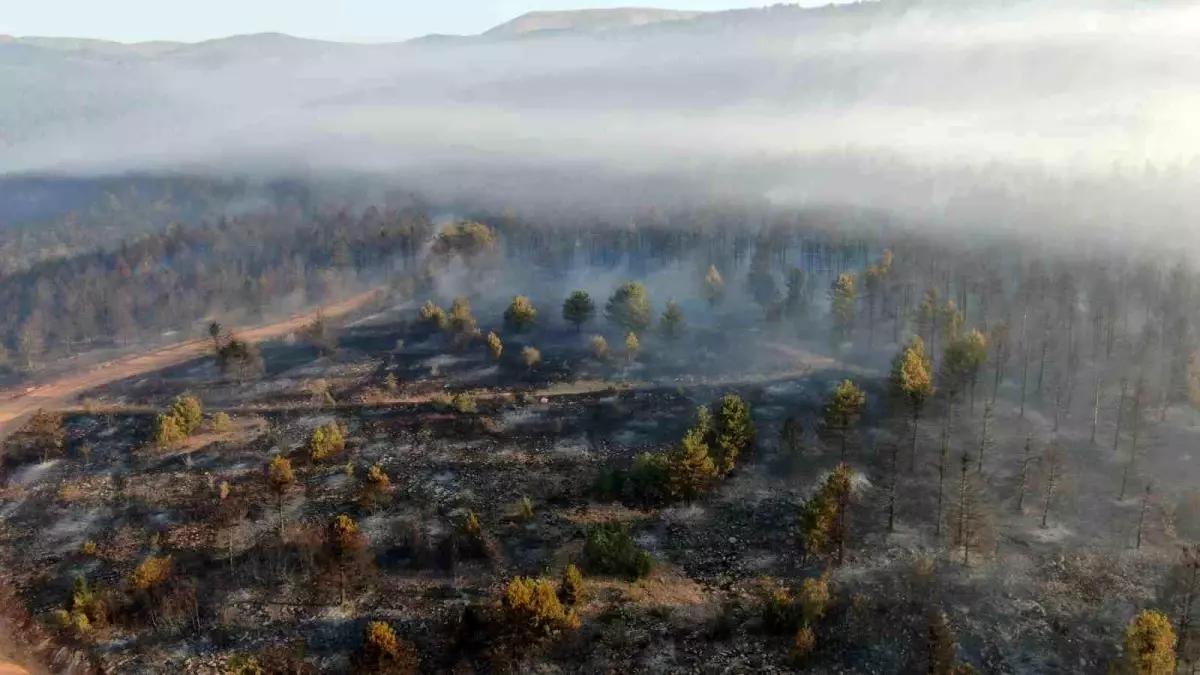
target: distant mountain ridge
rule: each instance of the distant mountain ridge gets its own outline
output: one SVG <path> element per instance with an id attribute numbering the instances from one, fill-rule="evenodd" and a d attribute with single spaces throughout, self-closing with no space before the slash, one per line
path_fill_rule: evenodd
<path id="1" fill-rule="evenodd" d="M 530 12 L 489 30 L 483 35 L 492 36 L 514 36 L 543 31 L 599 32 L 676 21 L 685 21 L 701 16 L 702 12 L 679 11 L 640 7 L 623 7 L 606 9 L 591 9 L 568 11 L 540 11 Z"/>

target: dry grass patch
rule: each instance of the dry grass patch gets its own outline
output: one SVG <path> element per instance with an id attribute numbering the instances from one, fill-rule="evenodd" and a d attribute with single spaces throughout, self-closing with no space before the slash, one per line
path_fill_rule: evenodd
<path id="1" fill-rule="evenodd" d="M 624 523 L 629 524 L 650 521 L 658 517 L 657 511 L 643 511 L 629 508 L 619 504 L 606 504 L 604 505 L 590 505 L 581 509 L 560 510 L 555 514 L 567 522 L 577 525 L 595 525 L 609 523 Z"/>

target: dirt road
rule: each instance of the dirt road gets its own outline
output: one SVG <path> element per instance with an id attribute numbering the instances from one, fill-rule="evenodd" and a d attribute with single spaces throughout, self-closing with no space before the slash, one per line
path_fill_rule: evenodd
<path id="1" fill-rule="evenodd" d="M 56 409 L 69 406 L 71 399 L 85 392 L 112 382 L 152 372 L 188 361 L 211 351 L 212 343 L 207 339 L 196 339 L 141 354 L 124 357 L 94 366 L 81 373 L 62 377 L 27 390 L 23 388 L 0 391 L 0 438 L 16 429 L 25 417 L 40 409 Z M 247 341 L 256 342 L 283 337 L 299 330 L 315 316 L 314 312 L 295 315 L 283 321 L 257 326 L 235 329 L 235 333 Z M 365 306 L 382 295 L 384 290 L 377 288 L 321 309 L 328 319 L 337 319 Z"/>

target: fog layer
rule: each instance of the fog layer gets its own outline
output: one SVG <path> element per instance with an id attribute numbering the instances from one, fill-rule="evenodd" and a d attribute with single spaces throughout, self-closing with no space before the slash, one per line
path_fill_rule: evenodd
<path id="1" fill-rule="evenodd" d="M 594 176 L 664 176 L 702 188 L 736 189 L 782 201 L 862 204 L 940 213 L 968 193 L 987 216 L 1016 221 L 1030 214 L 1000 210 L 1043 200 L 1066 222 L 1105 218 L 1121 230 L 1128 207 L 1152 230 L 1178 226 L 1180 211 L 1191 208 L 1200 162 L 1200 90 L 1194 86 L 1200 63 L 1200 5 L 1175 3 L 1084 5 L 1037 3 L 955 10 L 919 4 L 885 2 L 819 10 L 788 8 L 723 13 L 686 21 L 594 35 L 559 33 L 368 46 L 310 42 L 279 36 L 251 36 L 182 47 L 162 54 L 65 51 L 19 44 L 0 45 L 0 165 L 4 173 L 206 169 L 216 172 L 376 172 L 450 198 L 493 190 L 508 200 L 546 196 L 545 174 L 558 176 L 555 199 L 585 198 Z M 979 189 L 1006 195 L 995 203 L 978 203 Z M 1146 215 L 1141 202 L 1169 211 Z M 1096 197 L 1116 202 L 1097 209 Z"/>

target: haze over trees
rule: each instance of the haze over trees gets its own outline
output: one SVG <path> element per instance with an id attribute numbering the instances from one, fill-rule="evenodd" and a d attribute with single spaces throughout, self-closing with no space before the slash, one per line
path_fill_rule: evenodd
<path id="1" fill-rule="evenodd" d="M 1200 661 L 1196 614 L 1200 496 L 1194 451 L 1200 426 L 1200 279 L 1194 268 L 1197 146 L 1187 96 L 1197 18 L 1189 7 L 1015 8 L 888 2 L 679 15 L 634 10 L 529 17 L 484 37 L 440 37 L 404 45 L 321 44 L 274 34 L 183 46 L 0 38 L 0 207 L 0 424 L 8 434 L 0 448 L 0 657 L 13 635 L 64 672 L 473 672 L 804 671 L 821 672 L 1191 672 Z"/>

